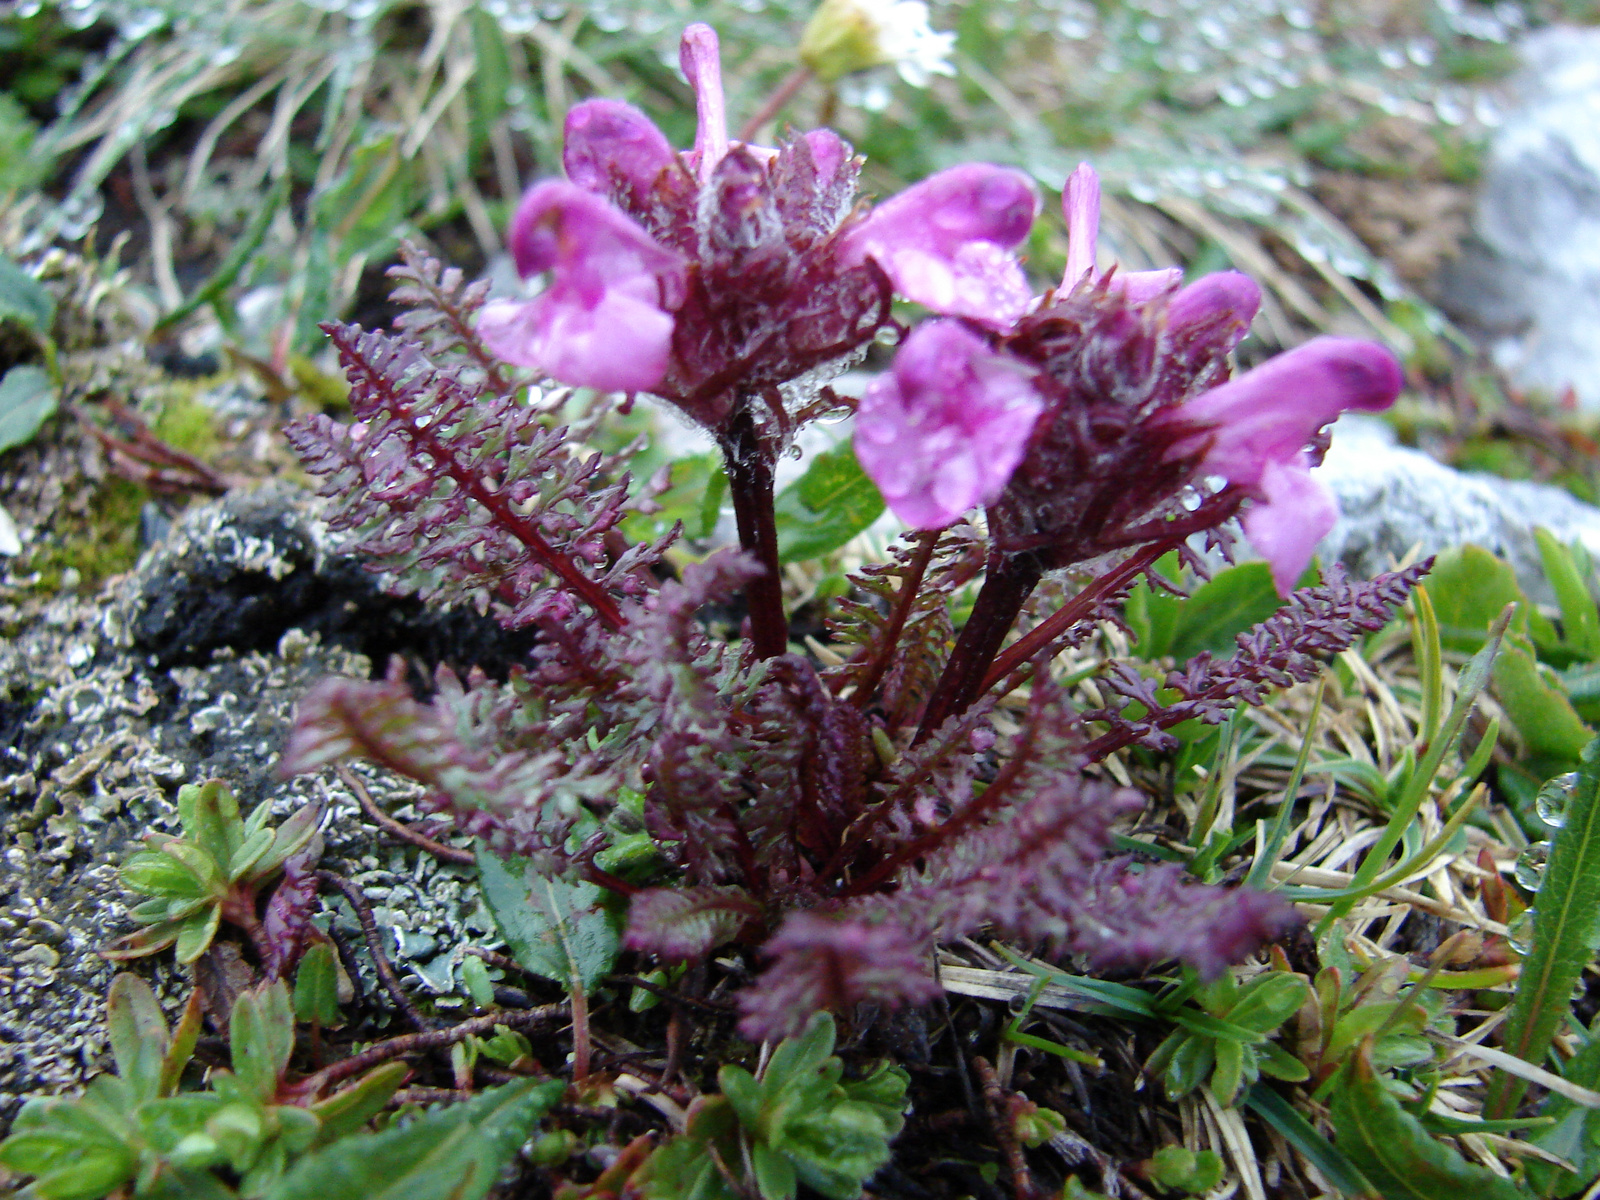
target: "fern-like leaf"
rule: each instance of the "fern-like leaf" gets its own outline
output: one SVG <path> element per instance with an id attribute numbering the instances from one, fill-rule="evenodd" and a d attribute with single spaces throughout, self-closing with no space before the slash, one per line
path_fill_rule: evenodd
<path id="1" fill-rule="evenodd" d="M 672 535 L 654 546 L 637 546 L 610 560 L 605 542 L 626 513 L 628 478 L 601 485 L 602 457 L 573 454 L 561 428 L 551 428 L 546 416 L 508 396 L 490 394 L 455 368 L 436 366 L 409 344 L 352 326 L 326 325 L 351 384 L 350 401 L 360 424 L 344 427 L 321 415 L 291 424 L 286 434 L 308 469 L 324 479 L 319 493 L 333 501 L 329 527 L 351 535 L 345 546 L 388 574 L 390 587 L 439 604 L 469 604 L 511 628 L 572 617 L 576 600 L 614 629 L 622 624 L 617 598 L 646 588 L 644 568 L 657 559 Z"/>

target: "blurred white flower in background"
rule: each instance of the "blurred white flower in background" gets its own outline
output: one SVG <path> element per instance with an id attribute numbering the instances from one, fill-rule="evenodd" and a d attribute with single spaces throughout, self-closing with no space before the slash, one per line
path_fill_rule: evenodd
<path id="1" fill-rule="evenodd" d="M 949 60 L 956 35 L 931 29 L 928 5 L 920 0 L 824 0 L 812 17 L 803 34 L 799 52 L 802 63 L 821 80 L 831 83 L 846 75 L 880 65 L 893 65 L 907 83 L 925 87 L 933 74 L 954 76 L 955 71 Z"/>

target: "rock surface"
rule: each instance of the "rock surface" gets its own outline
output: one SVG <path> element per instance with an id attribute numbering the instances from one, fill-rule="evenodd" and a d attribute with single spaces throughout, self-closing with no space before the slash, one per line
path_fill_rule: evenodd
<path id="1" fill-rule="evenodd" d="M 132 573 L 96 596 L 60 596 L 41 604 L 0 595 L 0 615 L 9 636 L 0 640 L 0 1134 L 25 1096 L 71 1091 L 109 1064 L 104 1035 L 103 1000 L 114 969 L 97 950 L 134 927 L 117 873 L 122 859 L 150 831 L 177 832 L 176 793 L 181 785 L 218 777 L 230 783 L 244 810 L 269 802 L 275 823 L 314 797 L 328 805 L 323 865 L 353 879 L 371 899 L 386 949 L 409 992 L 444 1010 L 466 1003 L 454 980 L 459 946 L 500 944 L 465 869 L 441 864 L 369 824 L 344 784 L 330 771 L 283 781 L 273 773 L 295 703 L 312 682 L 330 673 L 369 675 L 374 656 L 405 648 L 424 674 L 442 657 L 464 666 L 482 655 L 493 669 L 518 656 L 518 642 L 469 614 L 442 621 L 410 602 L 382 596 L 358 566 L 330 555 L 305 493 L 276 483 L 190 510 Z M 186 998 L 188 975 L 163 954 L 125 966 L 149 978 L 170 1013 Z M 414 786 L 357 763 L 369 791 L 394 817 L 416 819 Z M 367 995 L 376 985 L 353 913 L 340 901 L 334 920 L 357 948 Z"/>
<path id="2" fill-rule="evenodd" d="M 1539 603 L 1554 600 L 1544 579 L 1532 529 L 1541 525 L 1563 542 L 1580 541 L 1600 559 L 1600 511 L 1554 486 L 1455 471 L 1419 451 L 1397 445 L 1388 426 L 1371 418 L 1346 417 L 1336 426 L 1332 446 L 1315 476 L 1336 494 L 1342 518 L 1318 549 L 1323 561 L 1339 560 L 1354 576 L 1366 578 L 1390 568 L 1414 550 L 1419 558 L 1464 544 L 1476 544 L 1508 559 L 1530 597 Z"/>
<path id="3" fill-rule="evenodd" d="M 1512 102 L 1492 143 L 1474 222 L 1474 237 L 1460 258 L 1440 273 L 1441 302 L 1453 315 L 1488 334 L 1495 360 L 1521 385 L 1559 392 L 1572 385 L 1585 408 L 1600 408 L 1600 28 L 1549 27 L 1529 35 L 1519 47 L 1524 67 L 1513 82 Z"/>

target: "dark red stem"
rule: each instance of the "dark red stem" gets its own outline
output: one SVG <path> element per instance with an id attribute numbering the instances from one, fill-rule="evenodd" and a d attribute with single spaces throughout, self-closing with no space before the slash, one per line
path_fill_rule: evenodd
<path id="1" fill-rule="evenodd" d="M 1010 673 L 1029 661 L 1091 613 L 1098 602 L 1122 589 L 1183 539 L 1178 539 L 1149 544 L 1135 552 L 1105 575 L 1096 578 L 1062 607 L 997 656 L 978 690 L 978 696 L 1000 682 Z"/>
<path id="2" fill-rule="evenodd" d="M 1030 555 L 996 556 L 992 556 L 978 598 L 926 707 L 913 744 L 922 742 L 951 716 L 964 712 L 981 694 L 989 666 L 995 658 L 1042 573 L 1039 563 Z"/>
<path id="3" fill-rule="evenodd" d="M 775 511 L 773 465 L 754 422 L 753 397 L 740 395 L 721 439 L 726 472 L 742 550 L 754 557 L 764 571 L 746 587 L 753 651 L 758 658 L 774 658 L 787 652 L 788 626 L 783 606 Z"/>
<path id="4" fill-rule="evenodd" d="M 766 123 L 775 117 L 813 76 L 812 70 L 804 66 L 799 66 L 786 77 L 758 111 L 741 126 L 737 139 L 747 143 L 754 139 Z"/>

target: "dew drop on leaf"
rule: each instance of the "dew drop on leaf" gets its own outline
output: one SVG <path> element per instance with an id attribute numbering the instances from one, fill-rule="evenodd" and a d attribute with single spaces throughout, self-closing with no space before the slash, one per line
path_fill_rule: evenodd
<path id="1" fill-rule="evenodd" d="M 1507 933 L 1507 939 L 1511 947 L 1519 954 L 1526 955 L 1532 949 L 1534 924 L 1536 917 L 1535 909 L 1529 908 L 1509 922 Z"/>
<path id="2" fill-rule="evenodd" d="M 1579 774 L 1574 770 L 1552 778 L 1542 785 L 1535 798 L 1535 813 L 1539 821 L 1551 829 L 1561 829 L 1565 824 L 1567 808 L 1579 784 Z"/>
<path id="3" fill-rule="evenodd" d="M 1515 863 L 1513 873 L 1517 883 L 1528 891 L 1537 892 L 1541 885 L 1552 844 L 1548 841 L 1541 841 L 1529 845 L 1519 856 Z"/>

